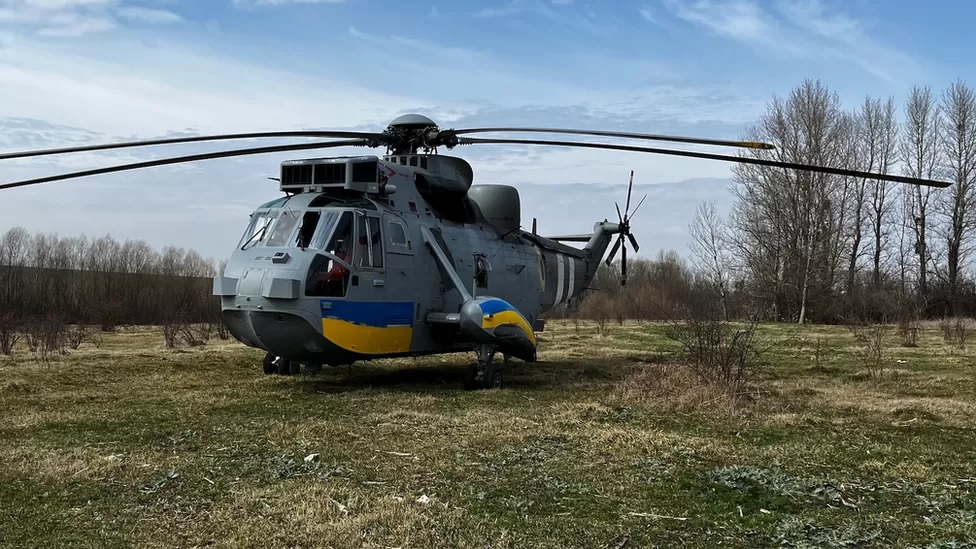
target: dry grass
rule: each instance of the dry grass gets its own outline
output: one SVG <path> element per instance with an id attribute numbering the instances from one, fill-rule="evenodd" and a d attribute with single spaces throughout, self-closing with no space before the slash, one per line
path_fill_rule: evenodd
<path id="1" fill-rule="evenodd" d="M 86 345 L 48 363 L 33 362 L 24 349 L 0 366 L 0 546 L 417 547 L 522 547 L 805 546 L 924 547 L 973 541 L 976 536 L 976 481 L 971 481 L 976 376 L 970 351 L 945 343 L 937 330 L 924 329 L 915 347 L 903 347 L 894 329 L 884 350 L 893 362 L 880 381 L 859 364 L 859 343 L 843 328 L 767 325 L 759 331 L 771 352 L 766 376 L 739 396 L 697 381 L 659 325 L 609 324 L 604 336 L 590 323 L 554 322 L 543 336 L 539 364 L 518 364 L 506 374 L 505 390 L 462 391 L 464 355 L 376 363 L 294 377 L 263 376 L 259 352 L 217 340 L 201 348 L 166 350 L 160 332 L 141 328 L 106 335 L 98 349 Z"/>

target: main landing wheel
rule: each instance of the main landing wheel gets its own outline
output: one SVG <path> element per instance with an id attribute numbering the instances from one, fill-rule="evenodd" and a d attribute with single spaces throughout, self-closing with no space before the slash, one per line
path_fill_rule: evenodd
<path id="1" fill-rule="evenodd" d="M 267 353 L 263 361 L 263 370 L 264 374 L 268 375 L 272 375 L 277 373 L 277 367 L 274 361 L 275 361 L 276 356 L 270 353 Z"/>
<path id="2" fill-rule="evenodd" d="M 263 361 L 263 372 L 267 375 L 294 375 L 301 373 L 301 364 L 292 362 L 276 356 L 271 353 L 267 353 Z"/>
<path id="3" fill-rule="evenodd" d="M 478 358 L 477 364 L 470 367 L 465 380 L 465 387 L 469 389 L 500 389 L 503 385 L 503 366 L 494 362 L 495 350 L 493 346 L 487 345 L 480 345 L 477 350 Z M 506 356 L 505 364 L 507 365 L 508 361 L 508 357 Z"/>

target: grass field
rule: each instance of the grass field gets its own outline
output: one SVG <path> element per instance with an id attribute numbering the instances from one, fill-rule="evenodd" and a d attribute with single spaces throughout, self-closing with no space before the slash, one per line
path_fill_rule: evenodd
<path id="1" fill-rule="evenodd" d="M 88 546 L 345 547 L 964 547 L 976 541 L 976 367 L 973 353 L 945 344 L 935 326 L 924 329 L 917 348 L 903 347 L 893 329 L 888 342 L 892 368 L 879 383 L 857 364 L 855 340 L 845 328 L 762 326 L 771 364 L 758 392 L 736 406 L 713 389 L 694 386 L 671 362 L 678 348 L 654 325 L 613 325 L 605 338 L 591 325 L 552 323 L 544 334 L 538 365 L 519 364 L 506 374 L 504 390 L 463 391 L 463 366 L 474 354 L 327 369 L 315 376 L 264 376 L 260 367 L 262 353 L 226 341 L 178 351 L 164 349 L 159 331 L 135 330 L 106 335 L 100 349 L 84 347 L 46 365 L 21 350 L 14 360 L 0 361 L 0 545 L 40 547 Z"/>

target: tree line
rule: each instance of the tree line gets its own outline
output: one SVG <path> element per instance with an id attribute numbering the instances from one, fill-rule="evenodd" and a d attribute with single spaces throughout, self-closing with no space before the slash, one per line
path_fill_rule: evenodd
<path id="1" fill-rule="evenodd" d="M 976 90 L 959 80 L 938 92 L 926 86 L 914 86 L 901 105 L 892 97 L 866 97 L 861 103 L 845 108 L 838 95 L 819 80 L 804 80 L 785 97 L 773 96 L 761 118 L 746 132 L 744 139 L 772 143 L 776 150 L 748 149 L 739 156 L 951 181 L 952 185 L 943 189 L 748 164 L 733 165 L 733 205 L 728 215 L 721 215 L 713 202 L 703 202 L 690 226 L 692 263 L 685 263 L 673 253 L 663 253 L 656 259 L 630 262 L 628 287 L 618 288 L 614 267 L 607 269 L 579 305 L 578 313 L 586 317 L 621 316 L 653 319 L 675 308 L 678 301 L 685 310 L 695 301 L 713 304 L 724 318 L 749 316 L 765 320 L 815 322 L 879 321 L 909 315 L 916 319 L 976 315 L 976 283 L 971 266 L 976 233 Z"/>
<path id="2" fill-rule="evenodd" d="M 41 324 L 62 326 L 72 324 L 97 325 L 107 330 L 119 325 L 140 325 L 194 322 L 219 323 L 219 299 L 211 295 L 212 278 L 219 266 L 211 259 L 204 259 L 196 251 L 170 246 L 157 250 L 142 241 L 128 240 L 121 242 L 110 236 L 96 238 L 63 236 L 42 233 L 32 234 L 20 227 L 14 227 L 0 237 L 0 337 Z"/>

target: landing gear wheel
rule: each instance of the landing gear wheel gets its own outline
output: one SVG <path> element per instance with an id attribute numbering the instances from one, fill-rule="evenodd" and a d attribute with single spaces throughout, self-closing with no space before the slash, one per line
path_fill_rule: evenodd
<path id="1" fill-rule="evenodd" d="M 501 388 L 503 381 L 503 366 L 493 363 L 495 352 L 494 346 L 488 345 L 480 345 L 477 350 L 478 356 L 478 364 L 470 367 L 465 378 L 465 386 L 470 389 L 480 389 Z"/>
<path id="2" fill-rule="evenodd" d="M 276 356 L 270 353 L 267 353 L 263 361 L 263 371 L 265 375 L 272 375 L 277 373 L 277 367 L 274 361 L 275 361 Z"/>
<path id="3" fill-rule="evenodd" d="M 502 388 L 503 382 L 503 368 L 496 364 L 489 364 L 485 372 L 483 388 L 493 388 L 498 389 Z"/>
<path id="4" fill-rule="evenodd" d="M 278 375 L 290 375 L 293 373 L 292 370 L 291 362 L 278 356 L 276 363 L 277 371 Z"/>

